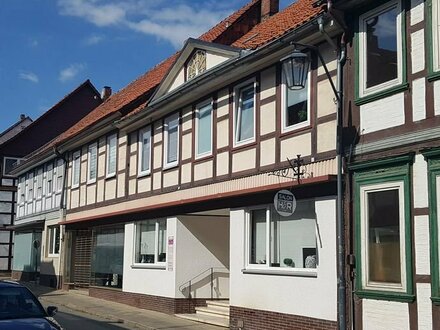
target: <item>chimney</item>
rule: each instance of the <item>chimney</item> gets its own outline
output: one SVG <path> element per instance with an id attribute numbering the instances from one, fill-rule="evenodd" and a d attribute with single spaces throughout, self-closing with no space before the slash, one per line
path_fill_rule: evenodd
<path id="1" fill-rule="evenodd" d="M 26 115 L 24 114 L 20 114 L 20 119 L 22 122 L 25 118 L 26 120 Z"/>
<path id="2" fill-rule="evenodd" d="M 279 11 L 279 0 L 261 0 L 261 21 L 265 21 L 267 19 L 271 16 L 275 14 Z"/>
<path id="3" fill-rule="evenodd" d="M 112 91 L 111 87 L 107 86 L 104 86 L 101 92 L 101 99 L 104 101 L 110 97 L 112 93 Z"/>

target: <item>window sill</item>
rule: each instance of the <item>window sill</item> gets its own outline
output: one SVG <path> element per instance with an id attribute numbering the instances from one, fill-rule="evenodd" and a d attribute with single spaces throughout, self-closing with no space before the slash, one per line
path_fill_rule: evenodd
<path id="1" fill-rule="evenodd" d="M 400 302 L 412 302 L 415 300 L 415 296 L 407 293 L 392 292 L 368 290 L 360 290 L 355 292 L 356 295 L 360 298 L 368 299 L 381 300 L 393 301 Z"/>
<path id="2" fill-rule="evenodd" d="M 162 270 L 166 270 L 166 265 L 156 264 L 132 264 L 131 267 L 133 269 L 149 269 Z"/>
<path id="3" fill-rule="evenodd" d="M 178 162 L 176 162 L 174 163 L 167 164 L 163 167 L 163 171 L 165 171 L 173 169 L 177 167 L 178 167 Z"/>
<path id="4" fill-rule="evenodd" d="M 137 178 L 138 179 L 139 179 L 149 176 L 151 173 L 151 171 L 146 171 L 148 172 L 138 173 Z"/>
<path id="5" fill-rule="evenodd" d="M 430 72 L 427 77 L 428 81 L 432 82 L 433 81 L 440 80 L 440 71 L 433 71 L 435 72 Z"/>
<path id="6" fill-rule="evenodd" d="M 87 180 L 86 185 L 90 186 L 89 185 L 97 184 L 96 183 L 97 180 L 96 179 L 88 181 Z"/>
<path id="7" fill-rule="evenodd" d="M 438 305 L 440 305 L 440 297 L 431 297 L 431 302 L 432 300 L 433 304 Z"/>
<path id="8" fill-rule="evenodd" d="M 79 183 L 78 185 L 72 186 L 71 185 L 71 190 L 79 189 Z"/>
<path id="9" fill-rule="evenodd" d="M 409 88 L 409 84 L 408 83 L 404 83 L 396 86 L 385 89 L 362 97 L 357 97 L 356 101 L 355 99 L 355 104 L 358 106 L 371 102 L 390 96 L 404 91 L 408 89 Z"/>
<path id="10" fill-rule="evenodd" d="M 306 270 L 306 269 L 301 270 L 299 269 L 293 270 L 289 270 L 269 269 L 265 269 L 261 268 L 257 269 L 251 269 L 247 268 L 242 270 L 243 275 L 244 274 L 249 274 L 270 275 L 288 276 L 303 277 L 311 277 L 316 278 L 317 276 L 317 269 Z"/>
<path id="11" fill-rule="evenodd" d="M 107 180 L 111 179 L 116 178 L 116 173 L 111 173 L 113 174 L 107 174 L 105 178 Z"/>
<path id="12" fill-rule="evenodd" d="M 48 256 L 46 257 L 51 258 L 59 258 L 59 254 L 48 254 Z"/>

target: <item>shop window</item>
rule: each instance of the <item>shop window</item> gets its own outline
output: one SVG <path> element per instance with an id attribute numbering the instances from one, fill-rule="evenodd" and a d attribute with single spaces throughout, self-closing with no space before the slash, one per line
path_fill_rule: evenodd
<path id="1" fill-rule="evenodd" d="M 151 153 L 151 127 L 147 127 L 140 130 L 139 133 L 138 156 L 139 163 L 138 172 L 139 175 L 146 175 L 150 173 Z"/>
<path id="2" fill-rule="evenodd" d="M 310 73 L 308 74 L 306 86 L 305 88 L 297 90 L 292 90 L 287 87 L 286 80 L 283 73 L 282 82 L 283 80 L 282 99 L 283 108 L 282 113 L 282 126 L 284 132 L 293 130 L 310 125 L 310 106 L 309 101 L 310 97 L 309 92 L 310 88 L 309 83 L 310 85 Z"/>
<path id="3" fill-rule="evenodd" d="M 286 271 L 316 271 L 318 263 L 318 258 L 316 240 L 316 224 L 315 205 L 313 200 L 307 200 L 305 201 L 298 201 L 296 209 L 293 215 L 287 217 L 283 217 L 278 214 L 272 206 L 267 206 L 250 209 L 248 213 L 248 257 L 247 268 L 272 269 L 282 269 Z"/>
<path id="4" fill-rule="evenodd" d="M 212 116 L 213 111 L 211 102 L 200 105 L 197 107 L 196 112 L 196 153 L 197 157 L 201 157 L 209 155 L 212 153 L 212 127 L 213 123 Z"/>
<path id="5" fill-rule="evenodd" d="M 164 163 L 164 167 L 167 168 L 175 166 L 178 164 L 179 150 L 179 114 L 177 113 L 168 117 L 164 121 L 164 134 L 165 142 Z"/>
<path id="6" fill-rule="evenodd" d="M 166 262 L 166 242 L 167 236 L 166 219 L 162 219 L 160 220 L 153 220 L 143 221 L 136 224 L 136 237 L 135 258 L 134 262 L 137 264 L 162 264 Z"/>
<path id="7" fill-rule="evenodd" d="M 250 83 L 246 83 L 240 86 L 236 87 L 234 93 L 235 97 L 234 128 L 234 139 L 235 145 L 238 145 L 254 141 L 255 137 L 255 82 Z"/>
<path id="8" fill-rule="evenodd" d="M 117 149 L 117 134 L 113 134 L 107 137 L 107 151 L 106 158 L 107 156 L 106 167 L 106 176 L 107 178 L 112 177 L 116 175 Z"/>
<path id="9" fill-rule="evenodd" d="M 91 274 L 91 285 L 100 286 L 118 288 L 122 288 L 123 272 L 124 239 L 124 227 L 103 227 L 101 228 L 95 228 L 92 233 L 92 251 Z"/>
<path id="10" fill-rule="evenodd" d="M 78 151 L 73 153 L 72 162 L 72 188 L 76 188 L 79 186 L 80 176 L 80 165 L 81 167 L 80 160 L 80 151 Z"/>
<path id="11" fill-rule="evenodd" d="M 60 227 L 58 226 L 50 226 L 52 227 L 48 227 L 48 234 L 49 238 L 48 245 L 48 252 L 49 256 L 54 255 L 58 255 L 60 250 Z"/>
<path id="12" fill-rule="evenodd" d="M 92 183 L 96 182 L 97 172 L 97 144 L 96 142 L 88 146 L 88 164 L 87 181 L 88 183 Z"/>
<path id="13" fill-rule="evenodd" d="M 357 262 L 356 267 L 358 281 L 357 286 L 357 294 L 362 297 L 403 301 L 409 301 L 413 300 L 412 289 L 411 250 L 410 231 L 409 178 L 410 168 L 408 163 L 394 167 L 393 166 L 375 169 L 368 167 L 364 170 L 355 173 L 355 213 Z"/>
<path id="14" fill-rule="evenodd" d="M 401 0 L 396 1 L 391 1 L 364 14 L 359 17 L 358 45 L 359 49 L 358 55 L 359 69 L 359 97 L 363 97 L 399 85 L 403 83 L 403 45 L 405 37 L 402 32 L 404 24 L 404 14 L 402 9 Z"/>

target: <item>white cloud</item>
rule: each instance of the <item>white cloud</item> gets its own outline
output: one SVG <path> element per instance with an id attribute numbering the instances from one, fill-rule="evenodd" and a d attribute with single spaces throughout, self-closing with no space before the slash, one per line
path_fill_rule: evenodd
<path id="1" fill-rule="evenodd" d="M 77 64 L 72 64 L 66 68 L 61 70 L 59 74 L 59 79 L 61 82 L 65 82 L 71 80 L 76 77 L 79 73 L 85 69 L 85 65 L 76 63 Z"/>
<path id="2" fill-rule="evenodd" d="M 99 35 L 92 35 L 88 37 L 83 41 L 85 45 L 89 46 L 91 45 L 95 45 L 103 41 L 104 39 L 104 37 Z"/>
<path id="3" fill-rule="evenodd" d="M 38 83 L 39 82 L 39 78 L 35 73 L 31 72 L 24 72 L 24 71 L 19 73 L 19 78 L 25 80 L 27 80 L 34 83 Z"/>
<path id="4" fill-rule="evenodd" d="M 207 1 L 202 7 L 197 5 L 197 3 L 188 1 L 185 5 L 182 0 L 170 0 L 166 1 L 160 0 L 153 1 L 133 0 L 58 0 L 59 11 L 61 15 L 78 17 L 101 28 L 113 26 L 120 28 L 127 28 L 145 34 L 155 36 L 159 39 L 168 41 L 176 48 L 180 48 L 185 40 L 190 37 L 197 37 L 229 14 L 232 10 L 231 6 L 238 7 L 235 0 L 230 1 L 228 7 L 217 1 Z"/>

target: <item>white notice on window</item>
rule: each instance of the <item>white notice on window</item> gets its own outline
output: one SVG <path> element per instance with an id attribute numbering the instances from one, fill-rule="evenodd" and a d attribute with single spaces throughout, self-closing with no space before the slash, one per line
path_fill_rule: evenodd
<path id="1" fill-rule="evenodd" d="M 173 271 L 173 263 L 174 255 L 173 257 L 174 251 L 174 236 L 169 236 L 168 238 L 168 242 L 167 261 L 167 265 L 168 271 Z"/>

